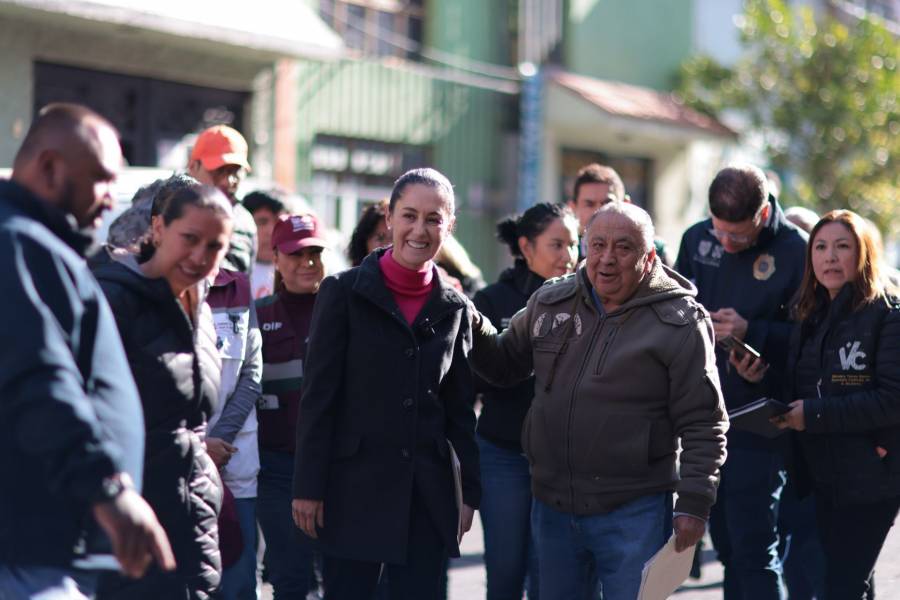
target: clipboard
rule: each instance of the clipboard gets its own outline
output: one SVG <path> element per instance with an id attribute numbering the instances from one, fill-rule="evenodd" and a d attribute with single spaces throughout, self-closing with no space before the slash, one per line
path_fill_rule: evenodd
<path id="1" fill-rule="evenodd" d="M 689 576 L 695 550 L 692 546 L 680 553 L 675 551 L 675 535 L 673 534 L 665 545 L 649 560 L 645 564 L 642 571 L 641 585 L 637 600 L 665 600 L 674 593 Z"/>

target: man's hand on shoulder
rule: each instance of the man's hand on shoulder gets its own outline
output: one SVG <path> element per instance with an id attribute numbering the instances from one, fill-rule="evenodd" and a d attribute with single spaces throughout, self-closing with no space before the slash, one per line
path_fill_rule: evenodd
<path id="1" fill-rule="evenodd" d="M 104 481 L 104 486 L 110 489 L 110 498 L 93 504 L 93 513 L 95 518 L 111 540 L 114 554 L 121 565 L 125 575 L 134 578 L 141 577 L 154 559 L 163 571 L 172 571 L 176 566 L 174 556 L 166 534 L 152 509 L 142 497 L 134 489 L 127 474 L 119 474 Z"/>

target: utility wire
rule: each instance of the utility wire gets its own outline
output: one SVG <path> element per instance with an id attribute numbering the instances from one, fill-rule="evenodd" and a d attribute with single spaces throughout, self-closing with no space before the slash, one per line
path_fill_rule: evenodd
<path id="1" fill-rule="evenodd" d="M 371 29 L 366 27 L 364 18 L 361 25 L 359 17 L 352 15 L 347 19 L 340 17 L 332 8 L 333 4 L 327 8 L 320 4 L 320 11 L 327 14 L 333 22 L 337 22 L 345 26 L 349 26 L 367 36 L 373 37 L 405 52 L 417 53 L 422 57 L 445 66 L 469 72 L 484 77 L 503 79 L 507 81 L 519 82 L 522 78 L 515 68 L 464 57 L 434 48 L 425 46 L 421 43 L 408 37 L 382 27 L 380 23 L 376 23 L 377 33 L 373 33 Z"/>

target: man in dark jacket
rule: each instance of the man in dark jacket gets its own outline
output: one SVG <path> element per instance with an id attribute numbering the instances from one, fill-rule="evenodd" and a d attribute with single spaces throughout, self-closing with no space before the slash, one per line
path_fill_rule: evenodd
<path id="1" fill-rule="evenodd" d="M 77 230 L 96 226 L 103 211 L 111 206 L 110 185 L 121 166 L 121 153 L 115 129 L 100 116 L 78 105 L 58 104 L 43 108 L 32 125 L 14 161 L 11 181 L 0 181 L 0 267 L 4 308 L 0 336 L 4 350 L 0 357 L 0 478 L 4 486 L 0 499 L 0 586 L 5 598 L 26 598 L 45 593 L 56 598 L 80 598 L 94 594 L 96 567 L 115 564 L 96 554 L 108 541 L 125 574 L 140 577 L 154 557 L 164 570 L 175 567 L 168 541 L 153 512 L 138 493 L 142 474 L 143 433 L 140 403 L 109 307 L 82 258 L 91 238 Z M 110 540 L 102 539 L 97 523 Z"/>
<path id="2" fill-rule="evenodd" d="M 770 368 L 766 387 L 749 384 L 729 364 L 727 351 L 717 349 L 717 365 L 727 408 L 731 410 L 764 396 L 780 396 L 790 330 L 788 306 L 803 276 L 806 235 L 787 221 L 775 198 L 768 194 L 765 174 L 755 166 L 745 165 L 725 168 L 717 174 L 709 189 L 710 218 L 694 225 L 684 234 L 675 268 L 698 287 L 697 298 L 711 314 L 718 342 L 733 336 L 758 350 Z M 725 600 L 768 600 L 784 598 L 782 568 L 777 554 L 778 536 L 775 527 L 778 503 L 786 479 L 780 452 L 771 440 L 733 428 L 728 433 L 729 458 L 723 469 L 718 501 L 711 514 L 710 529 L 714 545 L 725 568 Z"/>

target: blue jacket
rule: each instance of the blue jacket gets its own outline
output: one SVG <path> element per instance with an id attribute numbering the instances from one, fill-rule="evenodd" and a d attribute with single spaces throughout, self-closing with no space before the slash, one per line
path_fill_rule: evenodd
<path id="1" fill-rule="evenodd" d="M 12 181 L 0 181 L 0 320 L 0 487 L 0 564 L 69 566 L 87 551 L 98 528 L 92 519 L 91 504 L 98 497 L 102 479 L 118 472 L 128 472 L 139 487 L 141 482 L 144 435 L 140 402 L 111 311 L 82 257 L 90 238 L 75 231 L 63 213 Z"/>
<path id="2" fill-rule="evenodd" d="M 749 384 L 729 365 L 727 353 L 717 347 L 716 355 L 720 381 L 727 408 L 731 410 L 763 396 L 780 397 L 792 324 L 789 320 L 790 305 L 803 277 L 807 235 L 786 220 L 777 202 L 770 196 L 770 220 L 760 233 L 755 245 L 738 253 L 728 254 L 710 231 L 713 225 L 710 218 L 694 225 L 683 235 L 675 269 L 694 283 L 698 290 L 697 300 L 710 312 L 731 307 L 748 321 L 748 330 L 744 341 L 761 353 L 763 359 L 771 365 L 769 373 L 761 384 Z M 729 445 L 746 443 L 757 445 L 764 438 L 732 428 L 729 432 Z"/>

